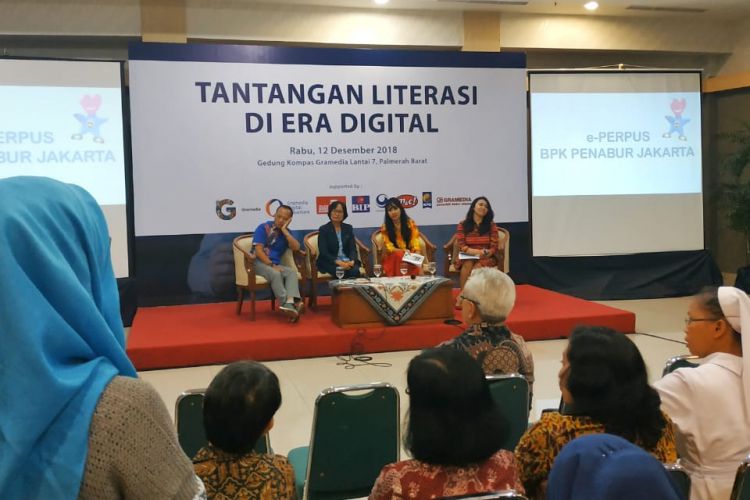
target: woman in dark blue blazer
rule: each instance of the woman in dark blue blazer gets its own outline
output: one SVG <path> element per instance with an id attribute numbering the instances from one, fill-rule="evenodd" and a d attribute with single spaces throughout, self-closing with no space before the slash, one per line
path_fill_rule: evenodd
<path id="1" fill-rule="evenodd" d="M 360 276 L 360 268 L 361 264 L 357 258 L 356 244 L 352 226 L 343 222 L 349 216 L 345 204 L 339 201 L 332 201 L 328 208 L 328 216 L 330 221 L 319 228 L 318 246 L 319 254 L 316 261 L 319 272 L 326 273 L 335 276 L 336 267 L 342 267 L 345 271 L 344 278 L 355 278 Z"/>

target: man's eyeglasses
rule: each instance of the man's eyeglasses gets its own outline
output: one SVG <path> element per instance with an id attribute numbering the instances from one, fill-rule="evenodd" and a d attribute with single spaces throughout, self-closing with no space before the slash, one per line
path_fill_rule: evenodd
<path id="1" fill-rule="evenodd" d="M 477 301 L 473 299 L 467 297 L 462 294 L 458 296 L 461 300 L 465 300 L 470 302 L 474 304 L 475 306 L 479 306 L 480 305 L 479 301 Z"/>

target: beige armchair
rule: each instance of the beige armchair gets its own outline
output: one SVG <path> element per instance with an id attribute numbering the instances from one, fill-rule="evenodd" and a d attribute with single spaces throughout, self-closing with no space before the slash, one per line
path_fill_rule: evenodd
<path id="1" fill-rule="evenodd" d="M 317 311 L 317 284 L 328 281 L 335 278 L 327 273 L 319 272 L 317 268 L 317 258 L 319 254 L 318 245 L 318 241 L 319 231 L 314 231 L 304 236 L 304 244 L 307 254 L 306 265 L 306 269 L 311 282 L 311 288 L 309 300 L 310 309 Z M 361 262 L 360 273 L 364 276 L 370 275 L 369 258 L 369 250 L 359 239 L 355 238 L 355 244 L 357 251 L 359 261 Z"/>
<path id="2" fill-rule="evenodd" d="M 459 271 L 454 267 L 453 263 L 457 260 L 459 251 L 456 234 L 454 234 L 448 242 L 443 246 L 444 254 L 444 258 L 443 275 L 447 277 L 459 274 Z M 509 273 L 509 241 L 510 235 L 508 230 L 498 226 L 498 233 L 499 240 L 498 249 L 496 256 L 498 263 L 498 269 L 506 273 Z"/>
<path id="3" fill-rule="evenodd" d="M 235 278 L 237 293 L 237 303 L 236 314 L 240 314 L 246 289 L 249 293 L 251 304 L 250 320 L 255 321 L 255 313 L 256 291 L 261 290 L 269 290 L 271 297 L 271 309 L 275 310 L 275 297 L 267 280 L 260 275 L 256 275 L 255 264 L 256 257 L 253 251 L 253 232 L 236 237 L 233 241 L 233 249 L 235 268 Z M 300 281 L 300 292 L 302 301 L 304 302 L 303 272 L 305 252 L 301 251 L 293 252 L 289 249 L 282 255 L 281 264 L 296 270 Z"/>
<path id="4" fill-rule="evenodd" d="M 381 264 L 384 248 L 384 244 L 382 235 L 379 228 L 371 235 L 371 240 L 373 259 L 373 264 Z M 423 265 L 428 263 L 434 261 L 434 254 L 436 250 L 436 246 L 423 234 L 420 232 L 419 236 L 420 240 L 420 249 L 419 253 L 425 257 Z"/>

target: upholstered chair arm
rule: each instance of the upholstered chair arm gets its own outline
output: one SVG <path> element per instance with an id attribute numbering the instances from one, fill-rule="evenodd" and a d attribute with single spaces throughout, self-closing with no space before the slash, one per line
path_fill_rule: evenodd
<path id="1" fill-rule="evenodd" d="M 443 276 L 448 276 L 449 272 L 450 266 L 456 256 L 455 253 L 456 240 L 458 240 L 455 233 L 450 239 L 443 247 L 444 253 L 444 257 Z"/>
<path id="2" fill-rule="evenodd" d="M 435 252 L 437 248 L 425 235 L 420 233 L 420 237 L 422 238 L 425 248 L 425 257 L 428 262 L 433 262 L 434 258 Z"/>
<path id="3" fill-rule="evenodd" d="M 370 250 L 362 242 L 355 238 L 355 244 L 359 255 L 360 263 L 364 268 L 367 276 L 371 276 L 372 272 L 370 260 Z"/>
<path id="4" fill-rule="evenodd" d="M 301 249 L 293 252 L 293 256 L 295 265 L 300 275 L 304 278 L 308 278 L 309 271 L 306 264 L 307 255 L 307 251 Z"/>

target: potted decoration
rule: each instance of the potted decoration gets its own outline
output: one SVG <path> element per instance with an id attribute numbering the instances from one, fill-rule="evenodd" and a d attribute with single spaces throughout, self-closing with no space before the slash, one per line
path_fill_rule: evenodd
<path id="1" fill-rule="evenodd" d="M 750 293 L 750 266 L 748 266 L 750 253 L 750 173 L 746 173 L 746 169 L 750 164 L 750 122 L 743 122 L 737 130 L 719 135 L 719 136 L 733 146 L 733 152 L 726 157 L 722 163 L 722 168 L 727 173 L 726 181 L 721 184 L 722 203 L 727 211 L 728 227 L 743 234 L 745 238 L 745 266 L 738 269 L 737 274 L 736 286 Z"/>

